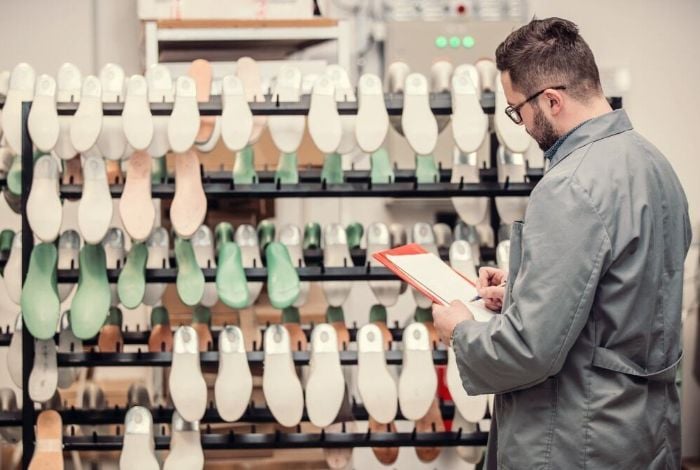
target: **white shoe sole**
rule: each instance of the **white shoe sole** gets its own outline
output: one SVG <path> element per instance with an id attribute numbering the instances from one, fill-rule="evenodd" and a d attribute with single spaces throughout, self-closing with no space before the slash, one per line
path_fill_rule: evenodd
<path id="1" fill-rule="evenodd" d="M 81 234 L 86 243 L 93 244 L 99 244 L 106 234 L 111 222 L 113 213 L 113 205 L 108 183 L 105 162 L 101 157 L 87 157 L 83 165 L 83 191 L 78 208 L 78 226 Z"/>
<path id="2" fill-rule="evenodd" d="M 35 71 L 28 63 L 20 63 L 12 70 L 9 80 L 9 87 L 2 112 L 2 129 L 5 142 L 12 150 L 15 155 L 20 155 L 22 148 L 22 131 L 21 127 L 22 121 L 22 102 L 27 101 L 32 101 L 34 97 L 35 87 Z"/>
<path id="3" fill-rule="evenodd" d="M 329 77 L 334 84 L 335 92 L 335 102 L 355 102 L 356 99 L 353 87 L 350 82 L 347 72 L 342 66 L 335 64 L 327 66 L 324 73 Z M 356 149 L 357 145 L 355 135 L 355 130 L 357 117 L 352 115 L 344 115 L 340 116 L 341 126 L 341 139 L 336 150 L 337 153 L 344 154 L 352 153 Z"/>
<path id="4" fill-rule="evenodd" d="M 478 275 L 475 264 L 472 258 L 472 250 L 471 246 L 467 241 L 461 240 L 456 240 L 450 247 L 449 254 L 450 266 L 463 276 L 475 282 L 478 278 Z"/>
<path id="5" fill-rule="evenodd" d="M 403 132 L 409 144 L 417 155 L 431 155 L 437 143 L 438 131 L 438 125 L 430 107 L 428 85 L 426 78 L 422 74 L 412 73 L 406 79 L 404 98 L 404 106 L 401 121 Z"/>
<path id="6" fill-rule="evenodd" d="M 343 133 L 342 126 L 335 99 L 335 88 L 333 82 L 326 76 L 321 76 L 314 85 L 311 97 L 310 107 L 308 115 L 308 128 L 313 141 L 322 153 L 327 154 L 335 153 L 340 145 Z"/>
<path id="7" fill-rule="evenodd" d="M 227 326 L 219 335 L 219 368 L 214 390 L 217 410 L 222 419 L 227 422 L 234 422 L 241 418 L 247 407 L 252 394 L 253 383 L 245 348 L 245 343 L 241 329 L 236 326 Z"/>
<path id="8" fill-rule="evenodd" d="M 120 160 L 125 154 L 127 143 L 126 137 L 124 131 L 123 120 L 122 116 L 104 116 L 100 133 L 97 140 L 97 146 L 102 156 L 109 160 Z M 100 72 L 100 80 L 102 88 L 102 104 L 107 103 L 124 102 L 124 95 L 125 75 L 123 70 L 119 65 L 109 63 L 105 65 Z"/>
<path id="9" fill-rule="evenodd" d="M 346 231 L 340 224 L 330 224 L 324 228 L 324 246 L 323 250 L 324 262 L 325 267 L 341 267 L 345 266 L 350 267 L 354 265 L 348 249 Z M 338 307 L 342 305 L 350 294 L 352 287 L 352 281 L 323 281 L 322 288 L 328 304 L 334 307 Z"/>
<path id="10" fill-rule="evenodd" d="M 247 144 L 253 132 L 253 125 L 254 119 L 246 98 L 245 90 L 242 81 L 237 77 L 233 75 L 228 75 L 223 78 L 222 87 L 222 103 L 223 107 L 221 119 L 221 138 L 228 149 L 234 152 L 242 150 Z"/>
<path id="11" fill-rule="evenodd" d="M 381 80 L 378 76 L 371 74 L 364 74 L 360 79 L 358 83 L 359 104 L 355 129 L 355 137 L 360 148 L 367 153 L 372 153 L 381 147 L 387 135 L 389 123 L 389 118 L 384 100 L 384 95 Z"/>
<path id="12" fill-rule="evenodd" d="M 159 470 L 160 466 L 155 456 L 155 446 L 153 434 L 153 423 L 151 414 L 146 408 L 139 406 L 134 406 L 127 412 L 125 420 L 125 431 L 119 465 L 119 470 L 132 470 L 136 468 L 146 470 Z"/>
<path id="13" fill-rule="evenodd" d="M 292 356 L 289 334 L 282 325 L 272 325 L 265 330 L 264 343 L 265 351 L 263 377 L 263 392 L 268 406 L 272 414 L 281 425 L 288 427 L 296 426 L 301 420 L 303 414 L 304 402 L 303 390 L 295 369 Z"/>
<path id="14" fill-rule="evenodd" d="M 198 105 L 196 97 L 196 85 L 194 80 L 187 76 L 181 76 L 177 78 L 175 100 L 172 113 L 169 120 L 167 133 L 170 147 L 175 153 L 183 153 L 189 151 L 194 144 L 200 125 L 200 118 Z"/>
<path id="15" fill-rule="evenodd" d="M 163 64 L 157 64 L 150 67 L 146 73 L 146 78 L 148 85 L 148 99 L 149 103 L 172 103 L 174 100 L 174 89 L 173 84 L 169 70 Z M 168 138 L 168 130 L 169 116 L 152 116 L 153 128 L 153 137 L 147 150 L 149 154 L 155 157 L 162 157 L 170 150 L 170 146 Z"/>
<path id="16" fill-rule="evenodd" d="M 54 241 L 58 236 L 62 220 L 62 206 L 59 194 L 59 176 L 60 170 L 57 160 L 51 155 L 44 155 L 35 162 L 32 185 L 27 203 L 27 215 L 28 221 L 34 233 L 41 241 L 50 243 Z"/>
<path id="17" fill-rule="evenodd" d="M 373 254 L 391 248 L 391 239 L 389 230 L 385 224 L 381 223 L 373 223 L 367 229 L 367 260 L 371 266 L 382 266 L 382 264 L 373 257 Z M 382 306 L 391 306 L 397 303 L 400 292 L 401 286 L 401 281 L 369 281 L 368 283 L 377 300 Z"/>
<path id="18" fill-rule="evenodd" d="M 262 90 L 260 72 L 257 63 L 249 57 L 242 57 L 236 61 L 236 75 L 241 81 L 246 94 L 246 98 L 248 102 L 263 102 L 265 99 Z M 267 123 L 267 117 L 259 115 L 253 117 L 253 128 L 248 141 L 249 146 L 255 144 L 259 139 Z"/>
<path id="19" fill-rule="evenodd" d="M 303 137 L 306 125 L 306 120 L 304 116 L 270 116 L 268 119 L 268 127 L 272 139 L 276 147 L 283 153 L 291 153 L 296 152 L 300 145 Z M 280 69 L 277 77 L 277 81 L 275 89 L 273 93 L 274 100 L 279 100 L 279 102 L 298 102 L 300 98 L 302 79 L 301 71 L 295 67 L 287 65 L 283 65 Z"/>
<path id="20" fill-rule="evenodd" d="M 311 352 L 310 373 L 306 387 L 306 408 L 310 420 L 315 426 L 323 428 L 333 423 L 337 416 L 343 401 L 345 390 L 345 382 L 340 362 L 336 330 L 333 326 L 326 324 L 318 324 L 312 332 L 311 341 Z"/>
<path id="21" fill-rule="evenodd" d="M 497 153 L 498 169 L 498 178 L 499 182 L 503 183 L 508 179 L 511 183 L 516 182 L 525 182 L 526 170 L 524 156 L 518 153 L 512 154 L 507 152 L 505 147 L 501 145 L 498 149 Z M 528 197 L 496 197 L 495 202 L 498 213 L 501 218 L 502 223 L 511 224 L 518 220 L 523 220 L 528 202 Z"/>
<path id="22" fill-rule="evenodd" d="M 480 170 L 478 164 L 478 159 L 476 151 L 465 155 L 457 148 L 455 148 L 451 176 L 451 183 L 480 183 Z M 478 197 L 452 197 L 451 200 L 456 211 L 463 222 L 470 225 L 477 225 L 486 219 L 488 207 L 488 198 Z"/>
<path id="23" fill-rule="evenodd" d="M 48 152 L 52 150 L 57 143 L 60 127 L 58 121 L 58 116 L 56 108 L 56 82 L 51 76 L 44 74 L 38 77 L 36 90 L 28 120 L 28 128 L 32 141 L 37 148 L 44 152 Z"/>
<path id="24" fill-rule="evenodd" d="M 174 411 L 171 428 L 170 452 L 164 463 L 163 470 L 201 470 L 204 466 L 204 456 L 199 428 L 199 423 L 192 423 L 186 422 Z"/>
<path id="25" fill-rule="evenodd" d="M 186 421 L 192 422 L 201 420 L 205 413 L 207 401 L 207 388 L 201 370 L 200 362 L 199 343 L 196 331 L 191 326 L 180 326 L 174 334 L 173 346 L 172 365 L 169 380 L 169 388 L 174 407 Z"/>
<path id="26" fill-rule="evenodd" d="M 453 137 L 456 145 L 463 152 L 468 154 L 477 151 L 484 142 L 488 129 L 488 118 L 481 107 L 478 86 L 472 82 L 468 74 L 454 75 L 451 82 L 452 94 L 452 105 L 453 109 L 452 120 Z"/>
<path id="27" fill-rule="evenodd" d="M 52 337 L 50 340 L 35 340 L 35 354 L 34 363 L 30 374 L 28 387 L 30 397 L 33 401 L 43 403 L 49 401 L 54 395 L 56 391 L 58 382 L 57 358 L 56 345 Z"/>
<path id="28" fill-rule="evenodd" d="M 134 75 L 128 79 L 125 102 L 122 114 L 124 134 L 129 145 L 138 151 L 147 149 L 151 144 L 154 134 L 154 124 L 150 109 L 150 104 L 148 100 L 148 85 L 146 79 L 140 75 Z"/>
<path id="29" fill-rule="evenodd" d="M 358 377 L 357 385 L 361 399 L 368 413 L 373 419 L 382 424 L 388 424 L 395 419 L 398 406 L 398 396 L 396 384 L 386 365 L 383 337 L 379 327 L 373 324 L 367 324 L 358 331 Z"/>
<path id="30" fill-rule="evenodd" d="M 412 323 L 404 329 L 402 342 L 404 348 L 402 369 L 398 385 L 398 398 L 401 411 L 404 417 L 412 421 L 418 421 L 426 415 L 435 398 L 437 391 L 437 376 L 432 356 L 432 351 L 428 331 L 423 323 Z"/>
<path id="31" fill-rule="evenodd" d="M 484 418 L 487 406 L 487 395 L 470 396 L 464 389 L 458 367 L 455 353 L 453 349 L 449 347 L 448 352 L 448 362 L 446 372 L 446 383 L 456 409 L 464 419 L 472 423 L 477 423 Z"/>
<path id="32" fill-rule="evenodd" d="M 71 122 L 70 135 L 73 147 L 80 153 L 86 152 L 95 146 L 103 126 L 102 93 L 101 83 L 97 77 L 90 75 L 85 78 L 82 86 L 80 102 Z"/>

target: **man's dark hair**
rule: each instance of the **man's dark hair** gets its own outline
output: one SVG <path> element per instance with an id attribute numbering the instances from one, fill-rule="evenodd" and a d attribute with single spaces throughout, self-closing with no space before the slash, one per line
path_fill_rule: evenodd
<path id="1" fill-rule="evenodd" d="M 602 94 L 599 72 L 591 49 L 578 32 L 578 27 L 573 22 L 554 17 L 541 20 L 536 19 L 514 31 L 496 49 L 496 67 L 502 72 L 508 72 L 514 88 L 527 96 L 544 88 L 565 85 L 567 93 L 580 101 L 586 102 L 591 97 Z"/>

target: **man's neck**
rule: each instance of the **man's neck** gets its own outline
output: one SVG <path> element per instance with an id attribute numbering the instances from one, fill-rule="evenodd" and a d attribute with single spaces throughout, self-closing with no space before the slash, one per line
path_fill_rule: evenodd
<path id="1" fill-rule="evenodd" d="M 575 103 L 566 117 L 562 120 L 558 130 L 560 135 L 564 135 L 584 122 L 596 118 L 612 111 L 612 108 L 603 96 L 591 99 L 589 103 L 573 102 Z"/>

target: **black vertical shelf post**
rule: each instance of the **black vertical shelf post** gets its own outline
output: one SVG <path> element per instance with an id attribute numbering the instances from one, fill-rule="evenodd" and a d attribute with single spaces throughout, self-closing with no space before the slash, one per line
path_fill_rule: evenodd
<path id="1" fill-rule="evenodd" d="M 496 200 L 495 196 L 489 196 L 489 204 L 490 224 L 493 230 L 494 238 L 494 248 L 496 248 L 501 240 L 499 238 L 499 231 L 501 220 L 496 205 Z M 489 134 L 490 142 L 489 150 L 490 152 L 490 167 L 498 170 L 498 157 L 497 157 L 499 142 L 495 130 L 494 130 Z M 496 176 L 496 177 L 498 181 L 498 176 Z"/>
<path id="2" fill-rule="evenodd" d="M 22 246 L 22 285 L 26 281 L 30 258 L 33 246 L 33 235 L 27 217 L 27 203 L 33 177 L 33 146 L 28 128 L 28 119 L 32 102 L 22 102 L 22 119 L 21 134 L 22 148 L 21 152 L 22 172 L 21 184 Z M 35 415 L 34 404 L 29 395 L 29 379 L 34 359 L 34 339 L 24 324 L 22 330 L 22 437 L 23 445 L 22 468 L 28 469 L 34 450 L 35 437 L 34 432 Z"/>

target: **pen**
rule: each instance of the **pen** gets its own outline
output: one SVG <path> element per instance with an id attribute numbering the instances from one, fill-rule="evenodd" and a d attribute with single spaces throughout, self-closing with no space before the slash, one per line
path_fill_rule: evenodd
<path id="1" fill-rule="evenodd" d="M 481 296 L 477 295 L 472 299 L 469 301 L 472 302 L 477 301 L 482 299 Z M 496 287 L 505 287 L 506 285 L 506 280 L 499 285 Z"/>

